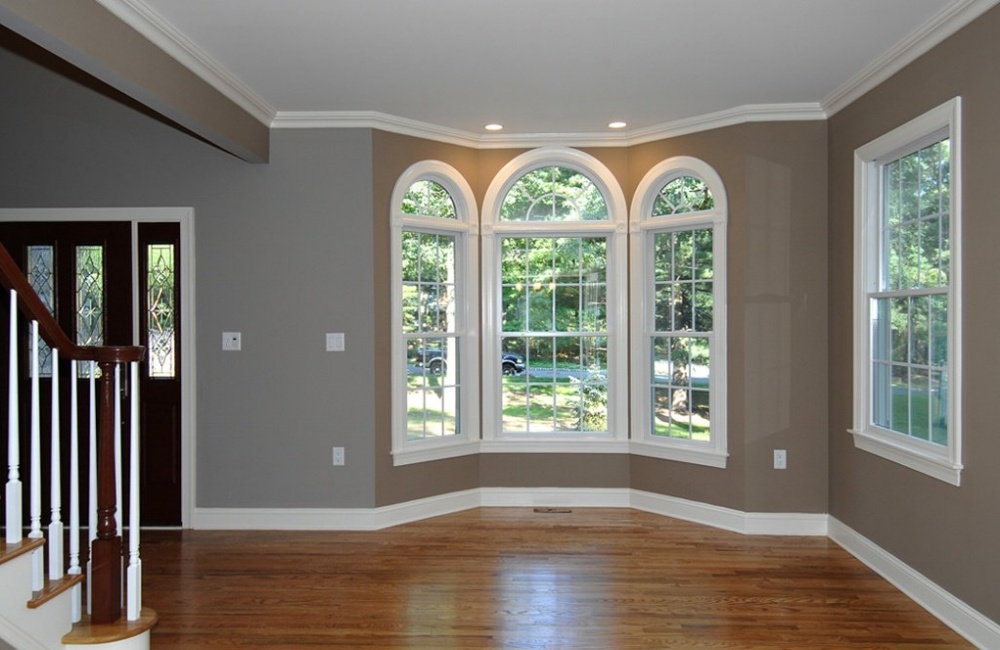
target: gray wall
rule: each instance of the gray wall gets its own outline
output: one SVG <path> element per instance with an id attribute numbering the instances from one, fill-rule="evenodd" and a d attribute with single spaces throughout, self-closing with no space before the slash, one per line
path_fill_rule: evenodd
<path id="1" fill-rule="evenodd" d="M 1000 232 L 997 153 L 1000 149 L 1000 131 L 996 127 L 1000 98 L 1000 8 L 992 10 L 829 120 L 830 381 L 830 513 L 995 621 L 1000 621 L 1000 565 L 995 558 L 1000 545 L 1000 438 L 997 434 L 997 372 L 1000 362 L 997 328 L 1000 312 L 997 301 L 997 244 Z M 853 150 L 951 98 L 960 95 L 963 100 L 963 287 L 963 461 L 962 486 L 957 488 L 856 449 L 848 430 L 852 416 L 852 380 Z"/>
<path id="2" fill-rule="evenodd" d="M 195 208 L 197 329 L 197 507 L 369 507 L 374 505 L 374 424 L 372 227 L 370 130 L 276 131 L 272 135 L 270 164 L 248 164 L 5 49 L 0 49 L 0 204 L 4 207 L 189 206 Z M 345 332 L 347 350 L 342 353 L 324 353 L 324 332 Z M 223 330 L 243 333 L 243 352 L 221 352 Z M 330 457 L 333 444 L 346 446 L 348 466 L 334 470 Z"/>

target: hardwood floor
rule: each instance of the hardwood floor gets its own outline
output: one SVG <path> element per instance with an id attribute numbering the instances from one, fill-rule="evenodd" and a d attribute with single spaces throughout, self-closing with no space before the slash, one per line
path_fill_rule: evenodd
<path id="1" fill-rule="evenodd" d="M 152 649 L 249 648 L 288 649 L 309 647 L 459 649 L 833 648 L 968 648 L 967 642 L 826 538 L 745 536 L 628 509 L 577 509 L 569 513 L 537 513 L 530 509 L 475 509 L 378 532 L 287 532 L 151 531 L 143 537 L 144 603 L 158 611 L 159 623 L 152 633 Z"/>

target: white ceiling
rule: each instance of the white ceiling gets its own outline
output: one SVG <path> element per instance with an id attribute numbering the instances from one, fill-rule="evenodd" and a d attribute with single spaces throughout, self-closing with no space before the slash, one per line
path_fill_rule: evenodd
<path id="1" fill-rule="evenodd" d="M 484 124 L 502 122 L 507 139 L 522 134 L 607 134 L 609 120 L 628 121 L 628 133 L 649 132 L 724 116 L 763 114 L 805 119 L 826 116 L 997 2 L 985 0 L 99 0 L 155 40 L 257 115 L 276 124 L 305 118 L 333 122 L 366 116 L 482 138 Z"/>

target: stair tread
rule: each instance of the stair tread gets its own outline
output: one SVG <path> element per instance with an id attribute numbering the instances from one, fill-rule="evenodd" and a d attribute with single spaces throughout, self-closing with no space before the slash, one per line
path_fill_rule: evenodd
<path id="1" fill-rule="evenodd" d="M 73 629 L 62 638 L 63 643 L 69 645 L 80 645 L 108 643 L 133 637 L 152 629 L 157 622 L 158 616 L 154 609 L 147 607 L 142 607 L 139 620 L 131 621 L 126 620 L 125 616 L 113 623 L 103 624 L 95 624 L 90 621 L 90 617 L 85 615 L 79 623 L 74 624 Z"/>
<path id="2" fill-rule="evenodd" d="M 56 580 L 46 579 L 42 589 L 33 593 L 33 597 L 28 603 L 28 608 L 33 609 L 37 608 L 50 601 L 59 595 L 69 590 L 74 586 L 83 582 L 84 578 L 82 575 L 67 575 L 62 578 Z"/>
<path id="3" fill-rule="evenodd" d="M 20 542 L 10 544 L 4 541 L 0 541 L 0 565 L 22 555 L 29 553 L 44 545 L 44 539 L 32 539 L 26 538 Z"/>

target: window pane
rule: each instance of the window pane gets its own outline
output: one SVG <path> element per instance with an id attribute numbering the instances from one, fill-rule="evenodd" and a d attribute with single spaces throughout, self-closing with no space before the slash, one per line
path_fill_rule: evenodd
<path id="1" fill-rule="evenodd" d="M 150 244 L 147 249 L 147 320 L 148 324 L 147 339 L 147 352 L 149 376 L 153 378 L 171 378 L 175 376 L 175 363 L 176 341 L 175 248 L 173 244 Z"/>
<path id="2" fill-rule="evenodd" d="M 402 311 L 403 331 L 407 333 L 426 332 L 451 333 L 455 328 L 455 266 L 456 236 L 403 231 L 402 236 Z"/>
<path id="3" fill-rule="evenodd" d="M 568 221 L 605 220 L 609 218 L 606 203 L 598 187 L 585 175 L 572 169 L 552 166 L 534 170 L 523 175 L 509 190 L 501 206 L 500 221 Z"/>
<path id="4" fill-rule="evenodd" d="M 455 435 L 459 434 L 460 400 L 459 364 L 460 352 L 459 340 L 454 338 L 415 337 L 407 339 L 407 439 L 412 440 Z"/>
<path id="5" fill-rule="evenodd" d="M 451 196 L 443 186 L 435 182 L 427 180 L 417 182 L 410 186 L 403 199 L 401 209 L 404 214 L 408 214 L 453 219 L 457 219 L 457 213 Z"/>
<path id="6" fill-rule="evenodd" d="M 54 248 L 50 245 L 32 245 L 27 247 L 27 279 L 50 314 L 55 315 Z M 50 377 L 52 370 L 52 355 L 51 350 L 47 343 L 39 337 L 38 348 L 39 377 Z"/>
<path id="7" fill-rule="evenodd" d="M 663 187 L 655 198 L 651 216 L 656 217 L 707 210 L 711 209 L 714 205 L 714 200 L 706 183 L 700 179 L 692 176 L 682 176 L 669 182 Z"/>
<path id="8" fill-rule="evenodd" d="M 710 348 L 708 339 L 703 337 L 659 336 L 652 338 L 651 355 L 653 368 L 652 385 L 653 399 L 652 410 L 652 430 L 654 435 L 693 440 L 708 441 L 710 436 L 710 408 L 709 381 Z"/>

